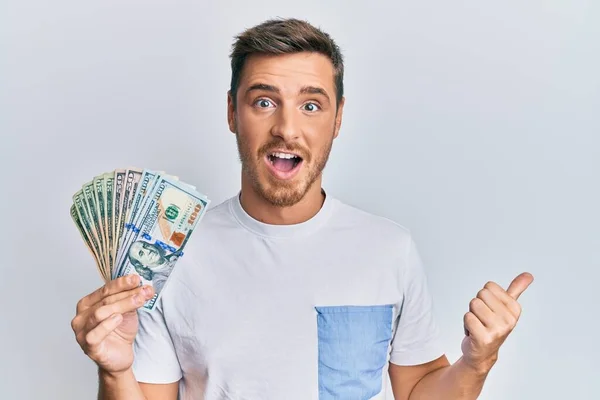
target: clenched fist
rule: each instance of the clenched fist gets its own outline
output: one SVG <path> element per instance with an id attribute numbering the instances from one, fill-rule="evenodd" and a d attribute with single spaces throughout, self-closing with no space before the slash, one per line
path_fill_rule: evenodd
<path id="1" fill-rule="evenodd" d="M 104 371 L 110 373 L 118 373 L 129 369 L 133 363 L 133 344 L 138 328 L 138 322 L 137 309 L 153 296 L 154 292 L 151 286 L 140 286 L 140 278 L 136 275 L 129 275 L 110 281 L 104 286 L 84 297 L 77 304 L 76 315 L 72 321 L 71 325 L 77 340 L 84 352 L 89 357 Z"/>
<path id="2" fill-rule="evenodd" d="M 521 307 L 517 300 L 533 281 L 533 276 L 528 273 L 522 273 L 514 279 L 506 291 L 494 282 L 489 282 L 478 292 L 476 297 L 471 300 L 469 310 L 464 317 L 465 337 L 462 343 L 463 360 L 477 371 L 488 372 L 497 360 L 499 349 L 516 325 L 521 314 Z"/>

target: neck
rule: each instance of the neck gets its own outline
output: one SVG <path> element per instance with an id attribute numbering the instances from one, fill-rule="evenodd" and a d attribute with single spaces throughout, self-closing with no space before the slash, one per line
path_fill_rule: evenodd
<path id="1" fill-rule="evenodd" d="M 313 183 L 309 190 L 301 200 L 292 206 L 286 207 L 282 207 L 276 206 L 268 202 L 253 189 L 250 183 L 242 179 L 242 187 L 240 199 L 241 205 L 247 213 L 255 219 L 263 223 L 274 225 L 289 225 L 302 223 L 310 219 L 316 215 L 322 207 L 325 197 L 321 187 L 321 180 L 320 178 Z"/>

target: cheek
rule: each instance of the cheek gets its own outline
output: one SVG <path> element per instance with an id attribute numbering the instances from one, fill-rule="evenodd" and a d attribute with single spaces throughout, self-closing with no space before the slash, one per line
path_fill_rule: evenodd
<path id="1" fill-rule="evenodd" d="M 251 111 L 246 111 L 240 110 L 240 111 L 237 117 L 237 134 L 239 135 L 246 147 L 257 148 L 260 146 L 261 141 L 264 141 L 264 137 L 269 135 L 270 130 L 269 119 L 265 118 L 256 118 Z"/>
<path id="2" fill-rule="evenodd" d="M 324 147 L 327 147 L 333 138 L 334 130 L 334 123 L 328 119 L 315 120 L 316 121 L 308 121 L 303 130 L 304 135 L 303 135 L 307 145 L 313 151 L 318 151 Z"/>

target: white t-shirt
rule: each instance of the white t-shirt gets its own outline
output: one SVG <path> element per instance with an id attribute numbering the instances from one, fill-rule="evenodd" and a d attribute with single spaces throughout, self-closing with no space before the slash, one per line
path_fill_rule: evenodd
<path id="1" fill-rule="evenodd" d="M 410 232 L 392 221 L 357 209 L 327 194 L 323 207 L 312 219 L 297 225 L 268 225 L 254 219 L 241 208 L 239 194 L 207 211 L 178 261 L 153 312 L 139 311 L 140 326 L 134 347 L 135 352 L 134 373 L 139 382 L 166 383 L 179 381 L 181 400 L 346 400 L 393 399 L 387 371 L 389 361 L 403 366 L 430 362 L 444 353 L 435 321 L 425 272 Z"/>

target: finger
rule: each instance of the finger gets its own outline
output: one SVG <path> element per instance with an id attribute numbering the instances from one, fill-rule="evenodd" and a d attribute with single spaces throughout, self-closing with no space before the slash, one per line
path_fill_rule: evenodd
<path id="1" fill-rule="evenodd" d="M 88 321 L 90 314 L 94 312 L 97 308 L 118 302 L 119 301 L 126 298 L 141 294 L 147 299 L 151 298 L 155 294 L 152 285 L 144 285 L 144 286 L 114 294 L 110 296 L 106 297 L 84 311 L 75 317 L 72 322 L 72 328 L 76 335 L 87 326 L 89 326 Z"/>
<path id="2" fill-rule="evenodd" d="M 140 294 L 146 298 L 151 298 L 153 294 L 153 287 L 150 285 L 145 285 L 143 286 L 138 286 L 134 289 L 127 290 L 113 294 L 109 296 L 102 299 L 91 307 L 88 310 L 115 303 L 125 298 Z"/>
<path id="3" fill-rule="evenodd" d="M 87 319 L 87 322 L 84 327 L 89 331 L 95 328 L 99 324 L 111 315 L 117 313 L 124 314 L 136 310 L 144 304 L 151 296 L 146 296 L 142 293 L 129 296 L 114 303 L 102 306 L 95 309 Z"/>
<path id="4" fill-rule="evenodd" d="M 100 288 L 80 300 L 77 305 L 77 314 L 79 314 L 102 299 L 116 293 L 135 288 L 141 283 L 141 279 L 138 275 L 133 274 L 121 277 L 110 281 Z"/>
<path id="5" fill-rule="evenodd" d="M 521 307 L 519 303 L 512 297 L 501 287 L 497 284 L 493 282 L 488 282 L 484 287 L 491 292 L 505 305 L 508 310 L 514 317 L 519 318 L 521 311 Z"/>
<path id="6" fill-rule="evenodd" d="M 513 299 L 518 300 L 519 296 L 526 290 L 533 281 L 533 276 L 529 273 L 525 272 L 516 277 L 511 283 L 507 291 L 507 292 Z"/>
<path id="7" fill-rule="evenodd" d="M 485 334 L 486 329 L 481 322 L 472 312 L 467 312 L 464 317 L 464 328 L 466 332 L 466 336 L 470 336 L 481 337 Z"/>
<path id="8" fill-rule="evenodd" d="M 484 326 L 489 328 L 493 326 L 495 321 L 495 315 L 487 305 L 479 298 L 475 298 L 471 300 L 469 309 L 471 313 L 475 315 L 481 322 Z"/>
<path id="9" fill-rule="evenodd" d="M 501 286 L 494 282 L 487 282 L 484 286 L 484 288 L 492 292 L 500 301 L 506 305 L 510 304 L 510 303 L 514 302 L 514 300 Z"/>
<path id="10" fill-rule="evenodd" d="M 123 319 L 122 315 L 117 313 L 112 315 L 108 318 L 103 321 L 97 326 L 92 330 L 85 335 L 85 339 L 82 346 L 86 352 L 93 352 L 93 349 L 99 345 L 108 335 L 117 328 Z"/>
<path id="11" fill-rule="evenodd" d="M 493 312 L 496 314 L 502 313 L 507 311 L 506 306 L 491 290 L 484 287 L 484 288 L 480 290 L 477 294 L 477 298 L 481 299 L 489 308 Z"/>

